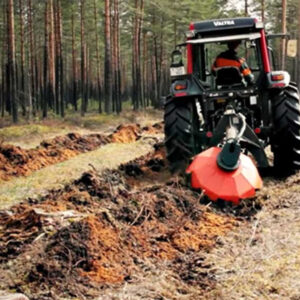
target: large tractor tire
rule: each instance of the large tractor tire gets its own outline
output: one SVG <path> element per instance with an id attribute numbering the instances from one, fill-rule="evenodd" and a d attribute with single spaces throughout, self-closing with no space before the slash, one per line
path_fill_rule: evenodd
<path id="1" fill-rule="evenodd" d="M 179 172 L 184 172 L 190 161 L 191 157 L 200 152 L 200 147 L 198 144 L 197 133 L 199 129 L 199 122 L 197 116 L 194 102 L 189 99 L 181 99 L 177 101 L 169 97 L 165 104 L 165 112 L 164 116 L 165 128 L 165 144 L 167 151 L 167 158 L 169 162 L 170 170 L 172 173 Z"/>
<path id="2" fill-rule="evenodd" d="M 278 94 L 272 99 L 273 105 L 273 112 L 274 132 L 271 144 L 274 155 L 274 166 L 277 174 L 285 176 L 293 174 L 296 171 L 300 169 L 300 110 L 299 93 L 297 87 L 294 85 L 290 85 Z"/>

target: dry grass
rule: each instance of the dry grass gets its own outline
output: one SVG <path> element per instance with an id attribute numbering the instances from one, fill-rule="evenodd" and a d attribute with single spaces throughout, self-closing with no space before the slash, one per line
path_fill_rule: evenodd
<path id="1" fill-rule="evenodd" d="M 203 291 L 200 289 L 184 283 L 178 275 L 171 271 L 166 267 L 167 262 L 163 263 L 159 266 L 152 264 L 149 259 L 144 266 L 144 273 L 133 277 L 129 283 L 125 283 L 122 287 L 114 287 L 112 286 L 106 289 L 103 296 L 99 296 L 96 300 L 139 300 L 143 299 L 148 300 L 160 299 L 177 300 L 182 300 L 203 299 Z"/>
<path id="2" fill-rule="evenodd" d="M 47 167 L 36 172 L 27 177 L 16 178 L 8 182 L 4 182 L 0 183 L 0 209 L 6 208 L 11 205 L 15 204 L 24 199 L 29 197 L 33 198 L 42 195 L 51 189 L 61 188 L 68 183 L 77 178 L 85 171 L 86 171 L 92 167 L 100 171 L 106 168 L 116 168 L 119 164 L 127 162 L 137 157 L 145 154 L 151 151 L 154 140 L 148 139 L 146 140 L 141 140 L 137 142 L 129 144 L 109 144 L 91 152 L 81 154 L 67 161 Z"/>
<path id="3" fill-rule="evenodd" d="M 256 216 L 250 224 L 246 223 L 238 229 L 219 241 L 219 246 L 207 255 L 207 262 L 213 264 L 217 282 L 216 288 L 207 296 L 211 299 L 292 299 L 300 299 L 300 218 L 300 202 L 299 185 L 294 183 L 299 182 L 299 174 L 289 179 L 281 181 L 267 180 L 265 188 L 258 196 L 264 198 L 265 206 Z"/>

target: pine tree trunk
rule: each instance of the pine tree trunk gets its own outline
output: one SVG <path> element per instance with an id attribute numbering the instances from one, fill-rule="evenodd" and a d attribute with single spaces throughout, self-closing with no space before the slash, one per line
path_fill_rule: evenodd
<path id="1" fill-rule="evenodd" d="M 113 60 L 112 58 L 113 66 L 114 82 L 113 95 L 115 111 L 120 114 L 120 82 L 119 84 L 120 76 L 120 64 L 119 59 L 120 61 L 119 48 L 119 8 L 118 6 L 119 2 L 118 0 L 114 0 L 114 6 L 113 27 Z"/>
<path id="2" fill-rule="evenodd" d="M 28 0 L 28 19 L 29 39 L 29 49 L 30 61 L 29 76 L 30 86 L 31 96 L 30 96 L 32 108 L 32 113 L 35 117 L 36 113 L 36 89 L 35 82 L 36 78 L 35 69 L 35 49 L 34 44 L 35 46 L 34 39 L 33 25 L 32 16 L 33 12 L 32 11 L 32 0 Z"/>
<path id="3" fill-rule="evenodd" d="M 138 20 L 139 20 L 138 27 L 138 66 L 137 64 L 138 69 L 137 72 L 139 84 L 139 97 L 141 105 L 144 109 L 145 105 L 143 91 L 143 75 L 141 65 L 141 47 L 142 27 L 144 15 L 144 0 L 141 0 L 140 7 L 139 17 Z"/>
<path id="4" fill-rule="evenodd" d="M 147 46 L 147 35 L 145 32 L 143 35 L 143 74 L 142 78 L 143 94 L 143 98 L 145 102 L 145 106 L 148 106 L 148 102 L 147 87 L 147 64 L 148 60 L 147 53 L 148 53 Z"/>
<path id="5" fill-rule="evenodd" d="M 140 60 L 141 52 L 141 31 L 143 19 L 144 4 L 144 0 L 135 0 L 135 15 L 133 31 L 133 84 L 132 86 L 133 90 L 132 95 L 133 101 L 133 105 L 135 110 L 139 109 L 140 103 L 143 107 L 143 100 L 141 80 L 142 79 L 141 64 L 141 58 Z"/>
<path id="6" fill-rule="evenodd" d="M 55 111 L 58 116 L 60 112 L 60 83 L 59 64 L 59 34 L 58 15 L 58 11 L 57 0 L 54 0 L 53 6 L 54 10 L 54 34 L 55 44 L 54 42 L 55 48 Z"/>
<path id="7" fill-rule="evenodd" d="M 72 11 L 72 101 L 75 111 L 79 110 L 78 109 L 77 104 L 77 97 L 78 99 L 77 92 L 77 86 L 78 82 L 77 75 L 77 67 L 76 58 L 75 39 L 75 26 L 74 15 L 74 11 Z"/>
<path id="8" fill-rule="evenodd" d="M 19 93 L 19 97 L 22 108 L 22 115 L 25 116 L 26 114 L 25 92 L 25 56 L 24 37 L 24 7 L 23 0 L 19 0 L 20 23 L 20 56 L 21 62 L 20 66 L 21 70 L 21 79 L 20 77 L 21 84 Z"/>
<path id="9" fill-rule="evenodd" d="M 137 19 L 137 14 L 138 0 L 135 0 L 135 7 L 136 11 L 134 16 L 132 32 L 133 39 L 132 40 L 132 102 L 134 110 L 138 110 L 137 91 L 137 53 L 136 48 L 137 32 L 137 28 L 138 24 Z"/>
<path id="10" fill-rule="evenodd" d="M 85 32 L 85 0 L 80 0 L 80 12 L 81 28 L 80 33 L 81 31 L 81 95 L 82 99 L 81 110 L 81 114 L 83 117 L 86 112 L 87 108 L 86 90 L 87 88 L 87 83 L 86 76 L 87 72 L 86 67 L 86 61 L 87 61 L 86 57 L 86 53 Z"/>
<path id="11" fill-rule="evenodd" d="M 284 33 L 285 34 L 287 30 L 286 21 L 286 9 L 287 4 L 286 0 L 282 0 L 282 33 Z M 286 49 L 286 39 L 282 39 L 281 44 L 281 69 L 283 70 L 285 69 L 285 65 Z"/>
<path id="12" fill-rule="evenodd" d="M 48 45 L 49 51 L 49 56 L 48 60 L 49 66 L 49 104 L 51 108 L 56 110 L 57 113 L 57 107 L 55 103 L 55 88 L 56 84 L 55 77 L 56 79 L 55 68 L 55 39 L 54 18 L 54 5 L 53 0 L 49 0 L 49 47 Z"/>
<path id="13" fill-rule="evenodd" d="M 14 5 L 13 0 L 7 0 L 7 11 L 8 33 L 8 60 L 9 86 L 9 91 L 10 95 L 11 107 L 12 119 L 14 123 L 18 123 L 18 112 L 16 94 L 16 75 L 15 52 L 15 46 L 14 13 Z"/>
<path id="14" fill-rule="evenodd" d="M 157 39 L 158 38 L 154 37 L 153 45 L 152 58 L 152 106 L 157 107 L 158 91 L 158 72 L 157 53 Z"/>
<path id="15" fill-rule="evenodd" d="M 118 86 L 119 108 L 119 112 L 122 112 L 122 78 L 122 64 L 121 55 L 120 38 L 120 31 L 119 29 L 118 36 Z"/>
<path id="16" fill-rule="evenodd" d="M 159 102 L 159 99 L 161 95 L 162 89 L 162 67 L 164 52 L 164 32 L 165 31 L 161 30 L 160 39 L 160 50 L 159 61 L 157 61 L 157 97 L 156 101 L 158 105 Z M 161 27 L 163 30 L 165 23 L 165 21 L 163 16 L 162 15 L 161 22 Z"/>
<path id="17" fill-rule="evenodd" d="M 47 117 L 48 97 L 49 91 L 48 87 L 49 77 L 49 72 L 48 67 L 49 65 L 48 60 L 49 52 L 48 54 L 49 34 L 49 4 L 48 6 L 49 2 L 50 1 L 46 0 L 45 5 L 45 29 L 44 48 L 44 61 L 43 65 L 44 73 L 44 82 L 43 86 L 44 90 L 43 94 L 42 101 L 43 119 Z"/>
<path id="18" fill-rule="evenodd" d="M 36 107 L 35 108 L 37 113 L 39 111 L 41 106 L 40 104 L 41 94 L 40 96 L 41 86 L 41 73 L 40 62 L 42 61 L 41 56 L 41 52 L 37 50 L 40 49 L 42 47 L 42 43 L 41 40 L 42 36 L 40 35 L 34 35 L 35 39 L 34 37 L 35 44 L 34 42 L 35 56 L 34 63 L 35 73 L 35 77 L 36 95 L 36 99 L 35 103 Z M 34 13 L 33 16 L 33 24 L 35 24 L 34 19 Z"/>
<path id="19" fill-rule="evenodd" d="M 262 22 L 265 22 L 265 0 L 261 0 L 261 16 Z"/>
<path id="20" fill-rule="evenodd" d="M 97 89 L 98 105 L 98 109 L 99 113 L 102 113 L 102 109 L 101 92 L 102 88 L 101 87 L 100 68 L 100 62 L 99 45 L 97 19 L 98 19 L 97 14 L 97 5 L 96 0 L 94 0 L 94 16 L 95 34 L 96 52 L 96 64 L 97 82 Z"/>
<path id="21" fill-rule="evenodd" d="M 6 69 L 5 58 L 7 50 L 7 43 L 3 43 L 1 46 L 1 52 L 0 50 L 1 58 L 1 68 L 2 66 L 1 73 L 1 92 L 0 90 L 1 96 L 1 117 L 3 118 L 5 114 L 5 102 L 6 96 L 5 98 L 6 92 Z M 6 10 L 6 5 L 7 5 L 6 1 L 4 1 L 0 4 L 2 4 L 2 9 L 3 15 L 0 17 L 3 17 L 3 22 L 6 23 L 6 19 L 7 15 Z M 7 40 L 6 34 L 7 36 L 7 31 L 3 30 L 2 32 L 2 36 L 1 37 L 3 41 Z"/>
<path id="22" fill-rule="evenodd" d="M 61 0 L 57 0 L 57 31 L 57 57 L 58 67 L 57 67 L 59 75 L 57 84 L 58 88 L 59 97 L 60 111 L 61 117 L 65 117 L 64 106 L 65 108 L 64 101 L 64 73 L 63 63 L 62 42 L 62 23 L 61 4 Z"/>
<path id="23" fill-rule="evenodd" d="M 111 23 L 110 16 L 110 0 L 105 0 L 105 112 L 107 113 L 111 113 L 112 109 L 112 70 L 111 51 L 111 26 L 110 21 Z"/>

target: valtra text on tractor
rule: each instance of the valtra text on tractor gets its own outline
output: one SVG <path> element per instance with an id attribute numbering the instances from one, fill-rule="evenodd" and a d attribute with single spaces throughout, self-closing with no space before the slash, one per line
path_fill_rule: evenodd
<path id="1" fill-rule="evenodd" d="M 167 155 L 172 172 L 185 170 L 190 175 L 192 187 L 203 190 L 212 200 L 221 199 L 237 203 L 242 199 L 255 195 L 255 190 L 261 188 L 262 182 L 258 169 L 269 168 L 269 163 L 265 150 L 269 145 L 274 155 L 274 170 L 284 175 L 290 175 L 300 168 L 300 113 L 299 94 L 296 84 L 290 81 L 290 75 L 285 71 L 277 71 L 274 51 L 270 47 L 276 36 L 283 40 L 284 35 L 278 34 L 269 35 L 265 32 L 264 25 L 255 18 L 236 18 L 234 19 L 214 20 L 191 23 L 185 43 L 178 45 L 172 54 L 171 75 L 172 82 L 170 95 L 165 98 L 165 113 L 164 117 Z M 239 44 L 237 56 L 245 57 L 248 67 L 247 72 L 251 74 L 251 80 L 245 80 L 245 73 L 238 63 L 226 65 L 226 59 L 217 67 L 215 63 L 216 58 L 233 43 Z M 184 46 L 186 50 L 186 69 L 184 65 L 181 50 Z"/>

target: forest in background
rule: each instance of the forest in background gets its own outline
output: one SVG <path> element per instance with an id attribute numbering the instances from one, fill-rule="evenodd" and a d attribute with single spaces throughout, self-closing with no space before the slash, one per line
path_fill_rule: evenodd
<path id="1" fill-rule="evenodd" d="M 158 107 L 160 96 L 168 94 L 170 55 L 176 44 L 184 40 L 184 34 L 191 21 L 225 17 L 256 16 L 264 21 L 269 32 L 290 32 L 291 38 L 299 40 L 300 6 L 298 0 L 253 0 L 237 1 L 243 3 L 243 10 L 234 5 L 238 2 L 227 0 L 105 0 L 3 0 L 0 7 L 0 118 L 10 116 L 16 124 L 20 118 L 47 118 L 50 114 L 64 117 L 67 112 L 74 111 L 82 115 L 91 110 L 101 113 L 121 113 L 124 101 L 130 101 L 134 111 L 149 106 Z M 300 46 L 298 41 L 298 57 L 287 60 L 287 68 L 295 81 L 300 82 Z"/>

